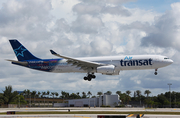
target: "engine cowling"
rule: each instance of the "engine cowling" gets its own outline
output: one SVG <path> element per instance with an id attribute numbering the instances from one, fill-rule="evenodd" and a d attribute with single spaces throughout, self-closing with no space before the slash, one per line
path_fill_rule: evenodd
<path id="1" fill-rule="evenodd" d="M 115 66 L 113 65 L 109 65 L 107 66 L 103 66 L 97 67 L 97 73 L 107 74 L 112 75 L 115 73 Z"/>

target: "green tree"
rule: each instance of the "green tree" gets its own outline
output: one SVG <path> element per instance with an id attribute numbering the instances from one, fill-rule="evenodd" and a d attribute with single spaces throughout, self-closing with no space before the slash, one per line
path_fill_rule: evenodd
<path id="1" fill-rule="evenodd" d="M 129 95 L 131 94 L 131 91 L 127 90 L 126 92 L 127 96 L 126 97 L 128 105 L 130 103 L 128 102 L 132 99 L 131 98 Z"/>
<path id="2" fill-rule="evenodd" d="M 4 89 L 3 94 L 0 95 L 1 103 L 8 104 L 12 103 L 16 101 L 16 97 L 18 94 L 15 90 L 14 93 L 11 85 L 7 86 L 5 86 L 5 91 Z"/>
<path id="3" fill-rule="evenodd" d="M 30 97 L 31 93 L 29 89 L 26 90 L 27 94 L 26 92 L 28 99 Z"/>
<path id="4" fill-rule="evenodd" d="M 137 93 L 138 99 L 141 95 L 141 91 L 140 90 L 136 90 L 136 95 Z"/>
<path id="5" fill-rule="evenodd" d="M 81 93 L 77 92 L 76 95 L 77 95 L 77 99 L 80 99 L 81 98 L 79 94 Z"/>
<path id="6" fill-rule="evenodd" d="M 121 91 L 116 91 L 116 95 L 117 93 L 120 97 L 121 94 Z"/>
<path id="7" fill-rule="evenodd" d="M 94 95 L 90 98 L 96 98 L 96 96 Z"/>
<path id="8" fill-rule="evenodd" d="M 140 90 L 136 90 L 137 99 L 135 100 L 140 101 L 141 101 L 141 91 Z"/>
<path id="9" fill-rule="evenodd" d="M 125 104 L 126 100 L 127 96 L 126 98 L 127 95 L 124 93 L 122 93 L 120 97 L 122 104 Z"/>
<path id="10" fill-rule="evenodd" d="M 49 99 L 50 92 L 51 91 L 47 91 L 46 93 L 48 96 Z"/>
<path id="11" fill-rule="evenodd" d="M 71 93 L 73 94 L 70 94 L 69 98 L 70 96 L 70 99 L 77 99 L 78 97 L 75 93 Z"/>
<path id="12" fill-rule="evenodd" d="M 148 95 L 147 96 L 148 99 L 149 95 L 151 92 L 150 90 L 149 90 L 145 90 L 144 94 Z"/>
<path id="13" fill-rule="evenodd" d="M 41 97 L 42 98 L 44 98 L 46 94 L 46 92 L 42 92 Z"/>
<path id="14" fill-rule="evenodd" d="M 157 103 L 158 102 L 162 105 L 169 105 L 170 102 L 168 100 L 164 95 L 165 94 L 161 94 L 157 96 L 157 101 L 158 99 Z"/>
<path id="15" fill-rule="evenodd" d="M 26 88 L 23 92 L 23 95 L 26 100 L 27 97 L 27 92 Z"/>
<path id="16" fill-rule="evenodd" d="M 55 93 L 56 98 L 60 95 L 58 94 L 60 93 L 56 92 Z"/>
<path id="17" fill-rule="evenodd" d="M 92 94 L 89 90 L 87 94 L 89 97 L 89 99 Z"/>
<path id="18" fill-rule="evenodd" d="M 63 100 L 65 98 L 66 94 L 66 92 L 65 91 L 61 91 L 61 96 L 60 96 Z"/>
<path id="19" fill-rule="evenodd" d="M 34 103 L 35 103 L 36 91 L 34 91 L 36 90 L 32 91 L 31 95 L 34 99 Z"/>
<path id="20" fill-rule="evenodd" d="M 25 100 L 23 95 L 17 95 L 15 98 L 14 104 L 15 102 L 15 104 L 19 104 L 20 101 L 20 105 L 23 104 L 27 104 L 27 102 Z"/>
<path id="21" fill-rule="evenodd" d="M 102 92 L 97 92 L 97 95 L 100 97 L 102 94 Z"/>
<path id="22" fill-rule="evenodd" d="M 113 93 L 111 91 L 107 91 L 106 94 L 111 95 Z"/>
<path id="23" fill-rule="evenodd" d="M 54 99 L 55 92 L 51 92 L 51 94 L 53 97 Z"/>
<path id="24" fill-rule="evenodd" d="M 37 94 L 39 99 L 39 96 L 40 98 L 41 93 L 39 90 Z"/>
<path id="25" fill-rule="evenodd" d="M 86 98 L 87 97 L 85 92 L 82 92 L 82 98 Z"/>

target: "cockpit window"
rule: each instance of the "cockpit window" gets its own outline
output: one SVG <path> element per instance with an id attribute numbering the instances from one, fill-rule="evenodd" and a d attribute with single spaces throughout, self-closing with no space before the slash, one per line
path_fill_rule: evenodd
<path id="1" fill-rule="evenodd" d="M 164 59 L 170 59 L 166 57 L 165 57 Z"/>

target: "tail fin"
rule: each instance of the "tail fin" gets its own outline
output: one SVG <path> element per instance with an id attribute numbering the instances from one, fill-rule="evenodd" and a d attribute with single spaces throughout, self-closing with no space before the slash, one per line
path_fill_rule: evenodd
<path id="1" fill-rule="evenodd" d="M 11 45 L 18 60 L 19 61 L 23 61 L 27 60 L 38 59 L 38 60 L 40 59 L 36 57 L 29 52 L 18 40 L 12 39 L 14 40 L 9 40 L 9 41 Z"/>

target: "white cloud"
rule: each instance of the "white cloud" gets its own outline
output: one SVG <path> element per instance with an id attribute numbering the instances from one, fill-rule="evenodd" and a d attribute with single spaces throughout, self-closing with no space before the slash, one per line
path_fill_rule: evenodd
<path id="1" fill-rule="evenodd" d="M 179 37 L 180 15 L 180 3 L 175 3 L 171 4 L 171 9 L 162 14 L 151 10 L 146 11 L 139 8 L 127 8 L 123 5 L 128 2 L 135 2 L 135 0 L 104 0 L 100 1 L 94 0 L 87 1 L 81 0 L 80 1 L 76 0 L 61 1 L 57 0 L 40 0 L 42 1 L 29 0 L 25 1 L 21 0 L 9 0 L 2 3 L 0 1 L 0 56 L 0 66 L 4 68 L 0 72 L 1 89 L 10 84 L 14 87 L 14 90 L 21 90 L 28 89 L 42 91 L 48 91 L 46 90 L 61 92 L 61 90 L 69 92 L 86 92 L 90 90 L 96 95 L 96 92 L 101 91 L 105 92 L 109 90 L 114 93 L 119 90 L 123 92 L 129 89 L 130 91 L 150 89 L 154 95 L 166 90 L 167 84 L 170 80 L 173 83 L 174 89 L 178 91 L 179 85 L 177 86 L 179 74 L 178 66 L 180 58 L 179 53 L 180 42 Z M 58 73 L 46 73 L 25 68 L 13 65 L 3 59 L 16 59 L 13 51 L 8 41 L 11 38 L 16 38 L 35 55 L 41 58 L 57 58 L 50 54 L 49 49 L 52 49 L 61 54 L 74 57 L 100 56 L 104 56 L 124 54 L 155 54 L 166 55 L 174 60 L 174 64 L 165 68 L 159 69 L 159 73 L 158 76 L 153 76 L 154 70 L 136 71 L 122 71 L 119 76 L 108 76 L 97 74 L 97 78 L 89 82 L 82 79 L 87 74 L 77 73 L 66 74 Z"/>

